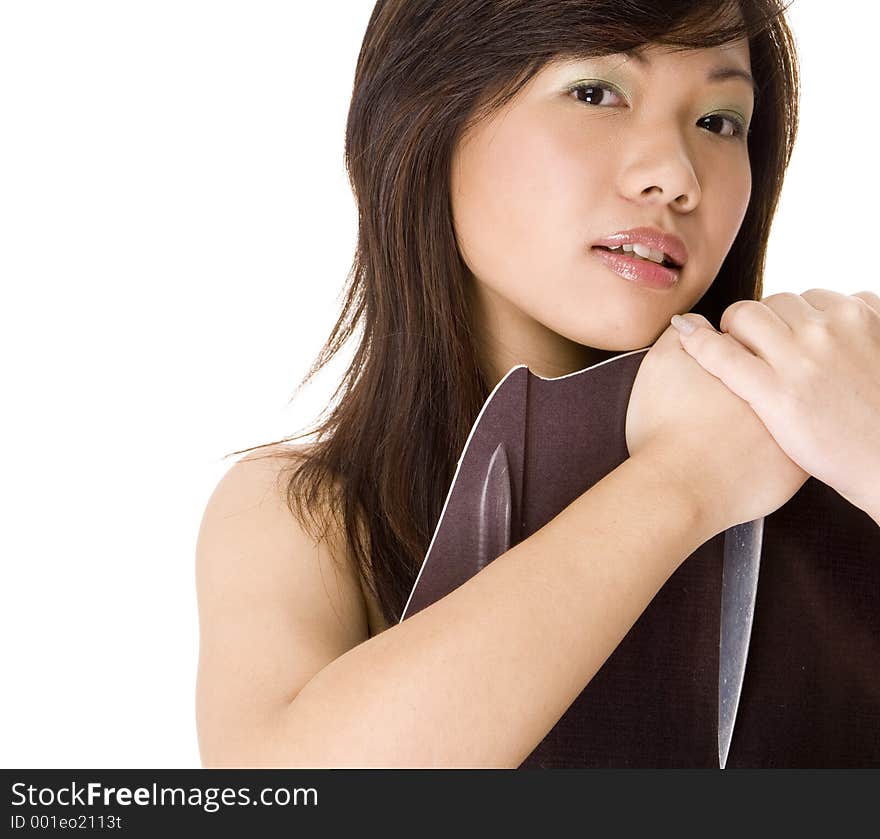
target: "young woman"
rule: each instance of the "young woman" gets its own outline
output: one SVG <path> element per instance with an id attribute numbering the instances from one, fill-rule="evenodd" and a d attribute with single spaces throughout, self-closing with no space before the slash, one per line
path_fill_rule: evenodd
<path id="1" fill-rule="evenodd" d="M 197 693 L 198 737 L 204 766 L 412 767 L 520 765 L 585 687 L 679 564 L 713 534 L 777 510 L 813 474 L 880 521 L 880 439 L 871 418 L 880 414 L 880 298 L 819 290 L 761 298 L 764 252 L 797 126 L 797 64 L 790 32 L 777 0 L 632 2 L 516 0 L 379 0 L 371 17 L 359 57 L 346 137 L 346 162 L 359 207 L 359 248 L 344 309 L 307 382 L 359 327 L 360 343 L 333 410 L 307 445 L 278 441 L 237 462 L 217 484 L 198 532 L 197 571 L 201 640 Z M 631 457 L 550 521 L 441 600 L 400 622 L 472 424 L 493 387 L 515 363 L 547 378 L 565 375 L 627 351 L 650 346 L 629 399 L 626 431 Z M 597 243 L 634 228 L 636 240 L 679 263 L 652 287 L 638 265 L 616 269 Z M 673 315 L 685 313 L 697 330 L 682 336 L 669 324 Z"/>

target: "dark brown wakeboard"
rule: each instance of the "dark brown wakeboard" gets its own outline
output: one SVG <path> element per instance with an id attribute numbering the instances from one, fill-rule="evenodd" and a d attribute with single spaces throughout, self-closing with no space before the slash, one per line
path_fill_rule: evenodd
<path id="1" fill-rule="evenodd" d="M 818 480 L 810 477 L 794 497 L 763 520 L 759 575 L 745 671 L 726 762 L 726 767 L 880 767 L 880 528 L 863 512 Z M 628 457 L 625 435 L 626 410 L 637 371 L 648 349 L 631 352 L 558 379 L 542 379 L 523 365 L 512 368 L 487 399 L 467 441 L 432 540 L 403 615 L 404 620 L 454 590 L 493 559 L 540 528 Z M 719 767 L 719 650 L 725 537 L 733 544 L 728 530 L 706 541 L 678 567 L 590 682 L 520 767 Z"/>

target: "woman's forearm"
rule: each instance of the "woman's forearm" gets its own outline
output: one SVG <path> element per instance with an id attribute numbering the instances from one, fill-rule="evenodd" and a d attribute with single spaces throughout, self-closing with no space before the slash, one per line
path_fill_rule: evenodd
<path id="1" fill-rule="evenodd" d="M 253 757 L 262 766 L 339 767 L 517 767 L 535 748 L 607 659 L 678 565 L 714 533 L 687 488 L 671 480 L 662 460 L 647 452 L 634 455 L 559 513 L 552 521 L 498 558 L 451 593 L 397 625 L 347 651 L 316 674 L 286 708 Z"/>

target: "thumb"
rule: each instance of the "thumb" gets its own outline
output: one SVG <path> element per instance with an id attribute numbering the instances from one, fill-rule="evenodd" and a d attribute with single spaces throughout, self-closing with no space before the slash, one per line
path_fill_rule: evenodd
<path id="1" fill-rule="evenodd" d="M 770 367 L 729 333 L 717 331 L 704 316 L 691 312 L 683 316 L 676 315 L 671 320 L 671 324 L 678 332 L 678 337 L 681 348 L 706 371 L 724 383 L 730 391 L 746 401 L 758 412 L 759 406 L 771 404 L 774 387 L 774 378 Z"/>
<path id="2" fill-rule="evenodd" d="M 714 332 L 716 331 L 710 322 L 704 316 L 691 312 L 683 316 L 678 314 L 674 315 L 671 320 L 671 324 L 679 333 L 683 339 L 692 334 L 699 328 L 707 328 Z"/>

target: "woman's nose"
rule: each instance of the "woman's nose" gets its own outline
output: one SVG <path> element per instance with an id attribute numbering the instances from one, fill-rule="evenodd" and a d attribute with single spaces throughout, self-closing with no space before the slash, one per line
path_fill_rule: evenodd
<path id="1" fill-rule="evenodd" d="M 659 138 L 657 131 L 642 135 L 642 140 L 633 144 L 629 154 L 629 161 L 621 178 L 621 191 L 632 201 L 655 204 L 666 203 L 681 211 L 691 210 L 700 202 L 701 194 L 700 185 L 690 159 L 680 137 Z"/>

